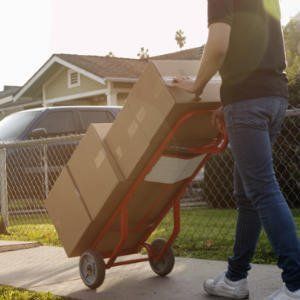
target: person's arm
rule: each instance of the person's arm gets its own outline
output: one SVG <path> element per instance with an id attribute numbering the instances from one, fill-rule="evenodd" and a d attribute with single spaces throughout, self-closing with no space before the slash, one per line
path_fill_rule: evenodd
<path id="1" fill-rule="evenodd" d="M 215 23 L 210 25 L 208 38 L 201 61 L 200 66 L 196 80 L 194 84 L 194 92 L 199 96 L 208 82 L 221 68 L 226 56 L 229 45 L 231 29 L 231 26 L 225 23 Z"/>
<path id="2" fill-rule="evenodd" d="M 174 85 L 187 91 L 199 95 L 201 95 L 204 88 L 208 82 L 220 69 L 223 63 L 226 56 L 229 45 L 230 36 L 231 28 L 229 24 L 223 23 L 215 23 L 209 26 L 209 33 L 207 42 L 204 50 L 199 69 L 197 78 L 196 78 L 195 82 L 179 78 L 175 80 Z"/>
<path id="3" fill-rule="evenodd" d="M 208 38 L 201 61 L 200 67 L 196 81 L 192 82 L 185 79 L 176 79 L 174 85 L 179 87 L 189 92 L 199 95 L 201 94 L 205 86 L 212 77 L 220 70 L 228 51 L 230 41 L 231 27 L 233 16 L 233 0 L 208 0 L 208 21 L 209 31 Z"/>

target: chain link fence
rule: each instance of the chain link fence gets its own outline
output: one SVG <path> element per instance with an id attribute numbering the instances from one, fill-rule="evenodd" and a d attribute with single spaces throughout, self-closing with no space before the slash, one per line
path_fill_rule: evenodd
<path id="1" fill-rule="evenodd" d="M 34 140 L 15 143 L 6 143 L 0 144 L 0 200 L 1 214 L 0 239 L 33 240 L 52 245 L 60 245 L 55 229 L 50 220 L 44 207 L 44 200 L 64 166 L 71 156 L 82 136 L 71 136 L 40 140 Z M 236 211 L 233 196 L 233 161 L 229 146 L 224 153 L 214 156 L 189 186 L 182 201 L 182 218 L 181 233 L 174 246 L 177 255 L 202 258 L 225 259 L 231 253 L 233 244 L 236 218 Z M 293 212 L 298 228 L 300 227 L 300 110 L 287 111 L 287 114 L 281 134 L 274 146 L 274 160 L 277 176 L 284 194 Z M 264 234 L 262 235 L 255 260 L 257 262 L 274 262 L 274 257 Z M 172 217 L 170 214 L 154 233 L 152 237 L 168 237 L 172 228 Z"/>

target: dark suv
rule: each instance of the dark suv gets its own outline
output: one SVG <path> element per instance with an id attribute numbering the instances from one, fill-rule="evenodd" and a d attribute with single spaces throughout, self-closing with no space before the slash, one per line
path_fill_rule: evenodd
<path id="1" fill-rule="evenodd" d="M 80 138 L 70 139 L 66 138 L 50 139 L 46 141 L 26 142 L 27 140 L 66 136 L 85 133 L 88 127 L 92 123 L 112 123 L 121 109 L 121 107 L 100 106 L 71 106 L 69 107 L 59 107 L 41 108 L 23 111 L 12 114 L 5 118 L 0 123 L 0 141 L 5 142 L 6 154 L 6 165 L 8 194 L 9 200 L 17 200 L 26 199 L 28 204 L 31 200 L 44 198 L 54 183 L 62 168 L 67 163 L 80 139 Z"/>

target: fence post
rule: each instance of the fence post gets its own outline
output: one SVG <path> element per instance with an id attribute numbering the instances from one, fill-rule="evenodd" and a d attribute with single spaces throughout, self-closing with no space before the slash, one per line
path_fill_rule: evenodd
<path id="1" fill-rule="evenodd" d="M 7 181 L 6 154 L 6 150 L 7 149 L 4 148 L 0 149 L 0 200 L 1 214 L 4 225 L 7 228 L 9 225 L 9 217 L 8 200 L 7 185 Z"/>

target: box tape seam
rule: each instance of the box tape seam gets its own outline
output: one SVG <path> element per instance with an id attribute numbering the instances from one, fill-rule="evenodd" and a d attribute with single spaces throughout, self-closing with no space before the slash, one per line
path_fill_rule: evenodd
<path id="1" fill-rule="evenodd" d="M 121 181 L 125 180 L 126 177 L 124 173 L 120 167 L 115 159 L 113 154 L 109 147 L 105 141 L 104 139 L 101 139 L 102 144 L 105 151 L 107 155 L 107 157 L 111 165 L 119 180 Z"/>
<path id="2" fill-rule="evenodd" d="M 84 198 L 81 193 L 79 188 L 78 187 L 78 186 L 70 170 L 68 165 L 67 164 L 66 169 L 67 171 L 69 176 L 70 176 L 72 182 L 76 188 L 77 190 L 81 201 L 91 221 L 93 220 L 93 219 L 86 204 L 84 200 Z"/>

